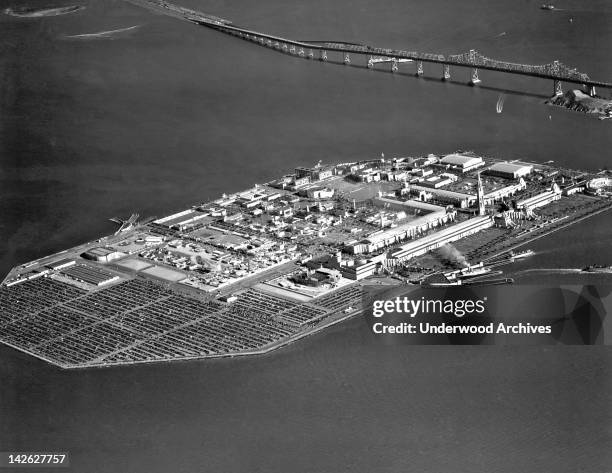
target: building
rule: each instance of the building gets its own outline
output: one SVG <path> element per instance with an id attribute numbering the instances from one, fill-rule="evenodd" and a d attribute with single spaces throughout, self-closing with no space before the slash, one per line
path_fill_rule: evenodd
<path id="1" fill-rule="evenodd" d="M 547 205 L 553 201 L 560 200 L 562 194 L 560 189 L 557 184 L 553 184 L 552 189 L 529 198 L 517 202 L 516 205 L 517 209 L 523 210 L 530 210 Z"/>
<path id="2" fill-rule="evenodd" d="M 445 156 L 440 160 L 440 164 L 451 169 L 459 172 L 464 173 L 468 172 L 484 165 L 485 164 L 482 158 L 473 156 L 468 156 L 457 154 L 451 154 Z"/>
<path id="3" fill-rule="evenodd" d="M 300 178 L 308 177 L 311 182 L 314 181 L 324 180 L 333 176 L 334 166 L 324 166 L 319 165 L 309 168 L 303 167 L 299 167 L 295 169 L 296 177 L 296 181 Z"/>
<path id="4" fill-rule="evenodd" d="M 364 239 L 353 244 L 347 243 L 344 250 L 352 254 L 371 253 L 384 248 L 408 239 L 416 238 L 426 231 L 454 220 L 455 216 L 455 212 L 447 212 L 444 207 L 430 206 L 437 210 L 430 209 L 426 215 L 415 218 L 404 223 L 384 230 L 380 230 L 369 235 Z M 407 201 L 404 203 L 410 205 L 411 201 Z"/>
<path id="5" fill-rule="evenodd" d="M 440 176 L 433 176 L 427 178 L 419 184 L 425 187 L 436 189 L 449 185 L 454 181 L 448 178 L 443 178 Z"/>
<path id="6" fill-rule="evenodd" d="M 402 193 L 407 193 L 424 202 L 431 201 L 446 205 L 452 205 L 458 208 L 468 208 L 477 203 L 478 199 L 477 195 L 445 189 L 424 186 L 422 182 L 418 184 L 411 184 L 407 189 L 402 189 Z M 526 184 L 523 178 L 519 178 L 518 182 L 502 187 L 485 192 L 483 201 L 486 205 L 490 205 L 503 199 L 512 196 L 526 188 Z"/>
<path id="7" fill-rule="evenodd" d="M 153 223 L 162 227 L 176 229 L 180 231 L 198 228 L 204 224 L 203 220 L 210 214 L 193 209 L 189 209 L 160 219 L 154 221 Z M 233 203 L 236 200 L 232 200 Z"/>
<path id="8" fill-rule="evenodd" d="M 523 178 L 519 178 L 517 182 L 510 185 L 495 189 L 489 192 L 485 193 L 484 198 L 485 203 L 489 205 L 502 200 L 503 199 L 514 195 L 518 192 L 526 189 L 526 184 Z"/>
<path id="9" fill-rule="evenodd" d="M 284 218 L 288 218 L 293 216 L 293 208 L 290 206 L 287 206 L 276 209 L 277 214 L 282 217 Z"/>
<path id="10" fill-rule="evenodd" d="M 395 250 L 389 255 L 381 255 L 372 259 L 380 261 L 391 267 L 403 261 L 426 253 L 432 250 L 440 247 L 447 243 L 458 240 L 487 228 L 493 227 L 494 223 L 493 217 L 488 216 L 478 216 L 463 222 L 452 225 L 439 231 L 403 245 L 399 249 Z"/>
<path id="11" fill-rule="evenodd" d="M 83 258 L 104 263 L 107 263 L 125 256 L 125 253 L 120 252 L 112 248 L 106 247 L 96 247 L 88 250 L 81 255 Z"/>
<path id="12" fill-rule="evenodd" d="M 398 211 L 412 212 L 424 212 L 428 213 L 437 212 L 445 212 L 445 208 L 418 200 L 400 200 L 384 197 L 376 197 L 372 199 L 372 204 L 377 207 Z"/>
<path id="13" fill-rule="evenodd" d="M 520 163 L 501 162 L 495 164 L 483 172 L 488 175 L 509 179 L 518 179 L 526 176 L 530 174 L 533 170 L 533 166 Z"/>
<path id="14" fill-rule="evenodd" d="M 355 261 L 350 260 L 345 262 L 345 264 L 340 267 L 340 271 L 343 277 L 348 279 L 355 280 L 360 280 L 372 275 L 373 275 L 376 269 L 377 263 L 373 261 L 369 260 L 367 261 L 363 260 L 359 260 Z"/>
<path id="15" fill-rule="evenodd" d="M 67 268 L 72 266 L 76 264 L 76 261 L 71 259 L 61 259 L 61 260 L 48 264 L 47 267 L 52 270 L 58 270 Z"/>
<path id="16" fill-rule="evenodd" d="M 309 184 L 310 182 L 310 177 L 306 175 L 307 176 L 298 177 L 296 176 L 293 182 L 292 186 L 294 190 L 298 189 Z"/>
<path id="17" fill-rule="evenodd" d="M 335 192 L 333 189 L 321 187 L 314 187 L 307 190 L 307 197 L 311 199 L 328 199 L 333 197 Z"/>
<path id="18" fill-rule="evenodd" d="M 317 287 L 321 285 L 336 285 L 340 279 L 342 275 L 340 271 L 336 269 L 320 267 L 314 270 L 310 270 L 308 269 L 295 274 L 291 277 L 291 281 L 297 284 L 306 286 Z"/>
<path id="19" fill-rule="evenodd" d="M 475 195 L 443 189 L 436 189 L 427 187 L 420 185 L 415 185 L 411 184 L 407 192 L 422 201 L 432 200 L 445 205 L 452 205 L 458 208 L 467 208 L 476 202 L 477 198 Z"/>

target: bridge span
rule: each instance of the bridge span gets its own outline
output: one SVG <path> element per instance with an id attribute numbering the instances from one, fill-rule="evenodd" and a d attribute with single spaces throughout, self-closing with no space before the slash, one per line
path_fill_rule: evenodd
<path id="1" fill-rule="evenodd" d="M 133 3 L 158 10 L 164 10 L 168 13 L 233 36 L 290 54 L 309 59 L 317 59 L 327 61 L 329 52 L 340 53 L 343 63 L 351 65 L 352 57 L 364 57 L 366 66 L 373 69 L 379 63 L 390 64 L 392 72 L 398 72 L 400 63 L 415 62 L 415 75 L 423 76 L 425 63 L 442 65 L 442 80 L 451 80 L 451 66 L 456 67 L 471 69 L 470 83 L 474 85 L 480 83 L 479 70 L 487 70 L 552 80 L 554 96 L 563 94 L 562 83 L 578 84 L 588 88 L 589 95 L 596 96 L 596 87 L 612 89 L 612 83 L 590 79 L 588 75 L 557 61 L 541 65 L 530 65 L 491 59 L 474 50 L 462 54 L 450 55 L 435 54 L 412 51 L 373 47 L 359 44 L 339 42 L 301 41 L 293 40 L 233 25 L 230 21 L 171 4 L 162 0 L 128 0 Z"/>

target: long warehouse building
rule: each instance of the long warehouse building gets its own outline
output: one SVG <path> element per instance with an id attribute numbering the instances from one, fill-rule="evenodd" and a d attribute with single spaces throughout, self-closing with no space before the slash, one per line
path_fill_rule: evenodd
<path id="1" fill-rule="evenodd" d="M 481 216 L 472 218 L 468 220 L 448 227 L 425 237 L 416 240 L 402 246 L 388 255 L 381 255 L 379 258 L 382 263 L 385 259 L 388 266 L 393 266 L 398 263 L 426 253 L 432 250 L 440 247 L 447 243 L 458 240 L 487 228 L 493 227 L 494 222 L 492 216 Z"/>

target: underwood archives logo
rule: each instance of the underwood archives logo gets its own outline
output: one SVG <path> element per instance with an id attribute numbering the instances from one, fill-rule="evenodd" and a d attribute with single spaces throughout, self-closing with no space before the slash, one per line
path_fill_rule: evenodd
<path id="1" fill-rule="evenodd" d="M 493 287 L 459 288 L 422 288 L 403 290 L 404 294 L 379 295 L 369 302 L 366 318 L 372 333 L 378 337 L 389 336 L 396 341 L 400 335 L 411 343 L 441 344 L 515 344 L 604 344 L 604 321 L 611 304 L 610 287 L 580 286 L 568 288 L 551 288 L 535 286 L 497 286 Z"/>

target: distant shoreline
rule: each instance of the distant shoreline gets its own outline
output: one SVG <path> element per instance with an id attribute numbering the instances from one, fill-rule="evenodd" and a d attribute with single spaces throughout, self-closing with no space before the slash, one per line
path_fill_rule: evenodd
<path id="1" fill-rule="evenodd" d="M 71 6 L 54 8 L 36 9 L 27 7 L 15 8 L 5 8 L 4 13 L 10 16 L 24 18 L 34 18 L 63 15 L 73 13 L 83 9 L 86 7 L 79 5 L 75 5 Z"/>

